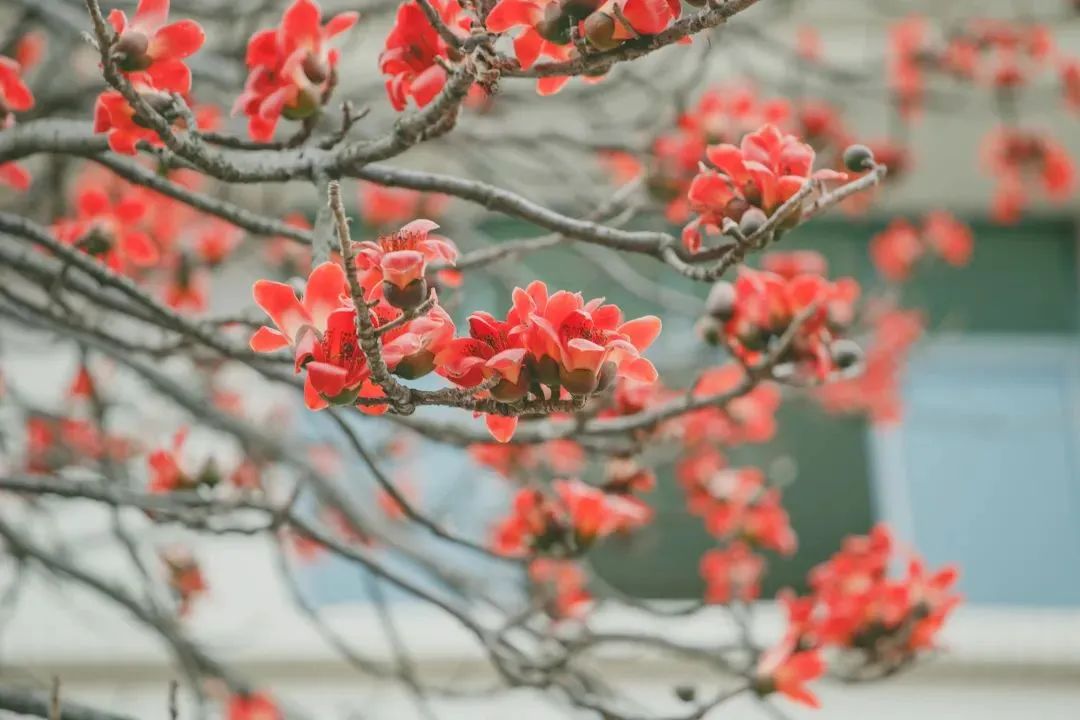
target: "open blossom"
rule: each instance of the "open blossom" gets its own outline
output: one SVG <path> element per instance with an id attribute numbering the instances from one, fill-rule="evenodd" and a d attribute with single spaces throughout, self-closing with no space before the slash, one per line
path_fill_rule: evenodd
<path id="1" fill-rule="evenodd" d="M 748 603 L 760 596 L 760 581 L 765 569 L 765 563 L 762 557 L 753 553 L 745 543 L 736 541 L 724 549 L 713 549 L 703 555 L 700 562 L 700 572 L 706 583 L 705 600 L 710 603 L 725 604 L 735 600 Z"/>
<path id="2" fill-rule="evenodd" d="M 71 218 L 62 218 L 54 224 L 53 229 L 59 240 L 99 259 L 111 268 L 122 272 L 132 266 L 144 267 L 152 265 L 159 260 L 159 251 L 147 233 L 139 228 L 138 223 L 146 214 L 146 204 L 134 194 L 123 193 L 114 199 L 103 189 L 88 184 L 78 189 L 75 201 L 75 216 Z"/>
<path id="3" fill-rule="evenodd" d="M 377 241 L 367 241 L 356 243 L 356 262 L 361 284 L 368 292 L 369 297 L 380 293 L 390 305 L 403 309 L 410 309 L 422 303 L 428 297 L 428 288 L 425 276 L 428 261 L 452 266 L 459 255 L 456 246 L 446 238 L 430 234 L 439 226 L 431 220 L 419 219 L 407 224 L 396 232 L 379 237 Z"/>
<path id="4" fill-rule="evenodd" d="M 792 701 L 815 708 L 820 707 L 820 700 L 806 687 L 807 683 L 820 677 L 825 673 L 826 665 L 818 649 L 799 649 L 794 635 L 788 634 L 784 639 L 761 655 L 755 670 L 754 691 L 763 696 L 775 693 L 780 693 Z"/>
<path id="5" fill-rule="evenodd" d="M 435 369 L 435 359 L 451 342 L 455 333 L 455 326 L 451 318 L 442 307 L 436 305 L 425 314 L 411 320 L 405 324 L 390 330 L 382 336 L 382 356 L 389 369 L 401 378 L 414 379 L 426 375 Z M 386 315 L 388 322 L 401 313 L 381 304 L 375 311 L 376 315 Z"/>
<path id="6" fill-rule="evenodd" d="M 119 91 L 113 90 L 106 90 L 99 95 L 94 106 L 94 133 L 106 133 L 110 149 L 117 153 L 132 155 L 136 154 L 138 142 L 143 142 L 156 147 L 161 147 L 164 143 L 155 131 L 136 119 L 136 112 Z M 153 107 L 167 109 L 172 103 L 171 96 L 155 87 L 151 78 L 144 72 L 135 72 L 128 75 L 129 82 L 145 101 Z M 173 124 L 183 124 L 183 120 L 176 117 Z M 200 115 L 196 114 L 196 124 Z"/>
<path id="7" fill-rule="evenodd" d="M 827 169 L 812 171 L 816 152 L 808 145 L 770 124 L 743 137 L 739 145 L 721 144 L 708 147 L 705 154 L 715 169 L 702 170 L 693 180 L 688 191 L 688 198 L 691 208 L 700 215 L 683 229 L 683 242 L 691 252 L 701 248 L 703 230 L 722 229 L 724 217 L 738 222 L 749 208 L 757 207 L 769 216 L 801 189 L 806 182 L 844 179 L 846 175 Z M 788 226 L 798 222 L 801 213 L 797 210 L 786 222 Z"/>
<path id="8" fill-rule="evenodd" d="M 983 163 L 997 180 L 997 188 L 992 200 L 992 216 L 998 223 L 1016 223 L 1030 202 L 1030 188 L 1039 187 L 1047 198 L 1056 202 L 1062 202 L 1072 194 L 1075 186 L 1075 167 L 1067 150 L 1056 141 L 1045 135 L 1014 128 L 1001 128 L 987 135 L 982 147 Z"/>
<path id="9" fill-rule="evenodd" d="M 541 554 L 559 557 L 576 554 L 601 538 L 616 532 L 630 530 L 643 524 L 648 518 L 647 512 L 640 504 L 609 493 L 576 480 L 555 480 L 552 485 L 554 494 L 538 489 L 528 488 L 520 490 L 514 498 L 511 514 L 497 525 L 494 531 L 494 547 L 497 552 L 508 555 Z"/>
<path id="10" fill-rule="evenodd" d="M 296 0 L 285 11 L 279 26 L 258 31 L 250 39 L 247 47 L 246 62 L 249 72 L 244 90 L 235 103 L 233 113 L 247 115 L 249 135 L 256 141 L 271 140 L 280 117 L 292 120 L 301 120 L 313 116 L 325 102 L 339 58 L 339 51 L 328 46 L 329 40 L 349 29 L 357 22 L 359 15 L 355 12 L 339 13 L 323 25 L 321 9 L 314 0 Z"/>
<path id="11" fill-rule="evenodd" d="M 167 24 L 170 6 L 169 0 L 140 0 L 134 15 L 130 21 L 121 9 L 113 9 L 107 18 L 118 36 L 113 51 L 121 71 L 145 73 L 153 87 L 161 91 L 187 94 L 191 88 L 191 73 L 183 61 L 201 48 L 205 40 L 204 30 L 190 18 Z"/>
<path id="12" fill-rule="evenodd" d="M 348 283 L 341 265 L 328 261 L 313 269 L 309 276 L 302 301 L 298 299 L 292 287 L 284 283 L 266 280 L 258 280 L 253 287 L 254 299 L 273 321 L 275 327 L 264 326 L 259 328 L 249 342 L 255 352 L 272 352 L 289 346 L 294 353 L 296 373 L 305 371 L 304 401 L 309 409 L 321 410 L 329 405 L 355 401 L 358 396 L 369 397 L 380 396 L 381 392 L 369 380 L 370 373 L 366 359 L 359 345 L 356 324 L 356 311 L 348 297 Z"/>
<path id="13" fill-rule="evenodd" d="M 425 107 L 442 91 L 447 79 L 447 73 L 439 60 L 446 61 L 457 55 L 456 49 L 451 49 L 433 26 L 418 3 L 412 0 L 399 5 L 393 26 L 385 41 L 384 49 L 379 57 L 379 69 L 386 77 L 387 94 L 395 110 L 403 111 L 411 98 L 417 107 Z M 431 4 L 445 25 L 464 39 L 473 23 L 457 0 L 432 0 Z"/>

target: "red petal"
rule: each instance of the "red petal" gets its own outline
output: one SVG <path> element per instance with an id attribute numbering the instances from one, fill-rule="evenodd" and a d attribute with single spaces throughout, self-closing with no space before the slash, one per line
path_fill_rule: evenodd
<path id="1" fill-rule="evenodd" d="M 256 352 L 273 352 L 289 345 L 289 339 L 277 330 L 266 326 L 262 326 L 256 330 L 249 341 L 249 345 L 252 350 Z"/>
<path id="2" fill-rule="evenodd" d="M 136 23 L 143 27 L 151 29 L 157 28 L 164 23 L 169 14 L 170 0 L 140 0 L 133 18 L 133 23 Z"/>
<path id="3" fill-rule="evenodd" d="M 26 191 L 31 185 L 31 174 L 15 162 L 6 163 L 0 164 L 0 183 L 6 184 L 18 191 Z"/>
<path id="4" fill-rule="evenodd" d="M 653 343 L 661 331 L 662 325 L 661 320 L 655 316 L 646 316 L 626 322 L 618 328 L 618 332 L 627 336 L 634 347 L 639 351 L 643 351 Z"/>
<path id="5" fill-rule="evenodd" d="M 283 17 L 281 27 L 281 36 L 297 44 L 301 44 L 301 40 L 316 38 L 320 35 L 321 11 L 318 5 L 312 0 L 298 0 L 287 9 Z"/>
<path id="6" fill-rule="evenodd" d="M 518 423 L 518 417 L 509 417 L 489 414 L 485 416 L 485 421 L 487 428 L 494 439 L 501 443 L 505 443 L 512 439 Z"/>
<path id="7" fill-rule="evenodd" d="M 324 328 L 331 312 L 343 306 L 343 295 L 346 291 L 347 283 L 345 272 L 339 264 L 328 261 L 321 264 L 310 272 L 304 296 L 303 305 L 311 319 L 312 323 L 318 328 Z"/>
<path id="8" fill-rule="evenodd" d="M 541 96 L 549 96 L 558 93 L 570 79 L 568 76 L 555 76 L 551 77 L 545 77 L 538 80 L 537 85 L 537 93 Z"/>
<path id="9" fill-rule="evenodd" d="M 123 233 L 120 244 L 120 248 L 126 257 L 132 262 L 138 265 L 145 266 L 156 263 L 160 257 L 157 248 L 145 233 L 137 231 Z"/>
<path id="10" fill-rule="evenodd" d="M 348 30 L 354 26 L 359 18 L 359 12 L 345 12 L 337 15 L 329 21 L 327 23 L 324 29 L 325 38 L 330 38 Z"/>
<path id="11" fill-rule="evenodd" d="M 161 28 L 154 34 L 146 54 L 155 59 L 162 59 L 169 58 L 180 59 L 188 57 L 200 49 L 205 41 L 205 34 L 202 27 L 193 20 L 185 19 Z"/>
<path id="12" fill-rule="evenodd" d="M 343 391 L 348 378 L 348 373 L 344 368 L 324 362 L 312 361 L 305 366 L 312 386 L 323 396 L 334 397 Z"/>
<path id="13" fill-rule="evenodd" d="M 186 94 L 190 92 L 192 81 L 190 70 L 182 60 L 167 58 L 156 61 L 148 68 L 147 73 L 150 77 L 155 88 L 162 90 Z"/>
<path id="14" fill-rule="evenodd" d="M 283 283 L 265 280 L 258 280 L 253 287 L 253 294 L 256 304 L 268 314 L 275 324 L 287 337 L 294 339 L 301 325 L 310 322 L 310 318 L 291 287 Z"/>
<path id="15" fill-rule="evenodd" d="M 304 393 L 304 398 L 306 406 L 313 411 L 318 411 L 328 407 L 327 401 L 322 398 L 312 384 L 310 374 L 305 378 Z"/>
<path id="16" fill-rule="evenodd" d="M 500 0 L 488 15 L 485 21 L 486 27 L 493 32 L 500 33 L 517 26 L 533 26 L 543 18 L 544 12 L 542 8 L 538 3 L 527 0 Z"/>

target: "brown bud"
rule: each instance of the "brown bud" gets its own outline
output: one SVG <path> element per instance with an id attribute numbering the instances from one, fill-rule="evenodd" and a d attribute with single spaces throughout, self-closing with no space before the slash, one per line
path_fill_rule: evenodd
<path id="1" fill-rule="evenodd" d="M 570 42 L 572 24 L 569 17 L 565 15 L 558 3 L 551 3 L 546 6 L 544 18 L 534 26 L 538 33 L 545 39 L 558 44 L 566 44 Z"/>
<path id="2" fill-rule="evenodd" d="M 404 310 L 410 310 L 420 305 L 428 298 L 428 287 L 425 278 L 419 278 L 407 284 L 403 289 L 392 283 L 384 281 L 382 286 L 385 299 L 391 306 Z"/>
<path id="3" fill-rule="evenodd" d="M 722 321 L 730 319 L 734 312 L 736 300 L 735 286 L 728 282 L 722 281 L 714 284 L 707 297 L 705 304 L 705 310 L 708 315 Z"/>
<path id="4" fill-rule="evenodd" d="M 120 69 L 128 72 L 146 69 L 153 61 L 146 55 L 149 48 L 149 38 L 143 33 L 136 30 L 128 30 L 120 35 L 114 47 Z"/>
<path id="5" fill-rule="evenodd" d="M 704 316 L 698 320 L 696 327 L 696 331 L 703 341 L 710 345 L 719 345 L 723 337 L 723 328 L 720 322 L 715 318 L 708 316 Z"/>
<path id="6" fill-rule="evenodd" d="M 615 19 L 603 12 L 594 12 L 584 19 L 584 34 L 590 45 L 600 50 L 607 50 L 617 47 L 620 42 L 613 37 L 616 29 L 616 23 Z"/>
<path id="7" fill-rule="evenodd" d="M 767 217 L 763 211 L 759 208 L 751 207 L 744 212 L 739 222 L 739 228 L 743 235 L 748 236 L 754 233 L 767 221 Z"/>
<path id="8" fill-rule="evenodd" d="M 598 382 L 598 378 L 597 374 L 586 368 L 580 368 L 572 371 L 561 370 L 560 375 L 560 379 L 564 388 L 573 395 L 578 396 L 592 394 L 597 388 Z"/>
<path id="9" fill-rule="evenodd" d="M 863 357 L 863 353 L 858 344 L 853 341 L 846 339 L 842 339 L 834 342 L 830 348 L 830 352 L 833 362 L 838 369 L 843 370 L 847 370 L 858 366 L 862 361 Z"/>
<path id="10" fill-rule="evenodd" d="M 527 393 L 530 382 L 529 373 L 523 367 L 517 383 L 512 383 L 508 380 L 504 379 L 491 389 L 491 395 L 497 400 L 504 402 L 515 402 L 522 399 Z"/>
<path id="11" fill-rule="evenodd" d="M 328 62 L 324 59 L 308 51 L 302 64 L 302 69 L 307 78 L 316 85 L 320 85 L 328 79 L 330 75 L 330 68 Z"/>
<path id="12" fill-rule="evenodd" d="M 598 0 L 560 0 L 560 5 L 564 13 L 574 21 L 578 21 L 582 20 L 598 9 L 602 3 Z"/>

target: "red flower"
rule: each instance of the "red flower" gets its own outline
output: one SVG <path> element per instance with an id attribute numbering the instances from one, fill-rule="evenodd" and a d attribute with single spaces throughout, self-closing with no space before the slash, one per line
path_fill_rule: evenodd
<path id="1" fill-rule="evenodd" d="M 580 552 L 601 537 L 635 528 L 647 521 L 648 515 L 641 505 L 620 496 L 610 494 L 576 480 L 556 480 L 552 485 L 555 492 L 553 497 L 538 489 L 521 489 L 514 498 L 511 515 L 496 526 L 494 533 L 494 547 L 497 552 L 508 555 L 520 555 L 535 553 L 563 556 Z"/>
<path id="2" fill-rule="evenodd" d="M 948 212 L 939 210 L 928 213 L 925 217 L 922 230 L 924 238 L 931 249 L 948 264 L 957 267 L 965 266 L 970 260 L 974 247 L 974 239 L 971 229 Z"/>
<path id="3" fill-rule="evenodd" d="M 398 7 L 394 25 L 386 39 L 384 49 L 379 58 L 379 70 L 387 76 L 386 87 L 391 104 L 398 111 L 404 110 L 410 97 L 418 107 L 425 107 L 443 90 L 447 77 L 446 71 L 437 59 L 450 60 L 451 49 L 431 24 L 418 3 L 410 1 L 402 4 Z M 445 25 L 462 37 L 467 36 L 472 23 L 457 0 L 433 0 L 431 4 Z"/>
<path id="4" fill-rule="evenodd" d="M 411 222 L 392 234 L 381 236 L 376 242 L 368 241 L 356 243 L 356 262 L 361 284 L 369 294 L 377 295 L 380 291 L 390 305 L 403 309 L 410 309 L 420 304 L 427 298 L 428 288 L 425 277 L 427 261 L 451 265 L 457 260 L 458 251 L 449 239 L 429 234 L 439 226 L 431 220 L 419 219 Z"/>
<path id="5" fill-rule="evenodd" d="M 347 279 L 340 265 L 328 261 L 315 268 L 309 276 L 302 303 L 290 285 L 267 280 L 256 281 L 253 290 L 255 301 L 270 317 L 276 327 L 262 326 L 250 339 L 251 348 L 257 352 L 272 352 L 289 346 L 294 351 L 296 372 L 306 370 L 304 399 L 309 409 L 320 410 L 331 404 L 341 404 L 355 401 L 358 396 L 381 396 L 377 387 L 370 383 L 366 359 L 359 346 L 356 325 L 356 310 L 349 299 Z"/>
<path id="6" fill-rule="evenodd" d="M 776 427 L 775 414 L 781 402 L 779 389 L 771 383 L 758 383 L 750 392 L 731 400 L 723 409 L 705 408 L 685 415 L 682 421 L 683 442 L 689 446 L 704 442 L 717 442 L 729 447 L 745 443 L 759 443 L 768 441 L 775 435 Z M 702 373 L 692 393 L 696 397 L 704 397 L 730 391 L 743 382 L 745 371 L 736 362 L 710 369 Z"/>
<path id="7" fill-rule="evenodd" d="M 793 136 L 782 132 L 774 125 L 765 125 L 757 131 L 744 136 L 739 146 L 724 144 L 710 146 L 706 152 L 707 158 L 717 170 L 704 170 L 695 177 L 688 191 L 689 206 L 701 215 L 683 230 L 683 241 L 689 250 L 696 251 L 701 247 L 702 229 L 720 229 L 725 216 L 737 222 L 749 207 L 756 206 L 770 216 L 782 204 L 798 192 L 810 179 L 823 180 L 843 179 L 847 176 L 832 170 L 812 171 L 815 155 L 814 149 Z M 797 222 L 800 214 L 796 211 L 789 223 Z"/>
<path id="8" fill-rule="evenodd" d="M 869 246 L 870 256 L 878 272 L 886 279 L 893 282 L 901 282 L 908 279 L 914 266 L 922 256 L 925 249 L 916 227 L 906 220 L 898 218 L 892 221 L 886 229 L 872 237 Z"/>
<path id="9" fill-rule="evenodd" d="M 15 121 L 14 113 L 30 110 L 34 105 L 34 98 L 31 92 L 21 79 L 21 67 L 19 63 L 7 57 L 0 56 L 0 130 L 7 129 L 14 125 Z"/>
<path id="10" fill-rule="evenodd" d="M 536 361 L 540 382 L 550 385 L 561 385 L 573 394 L 588 394 L 598 389 L 605 364 L 610 363 L 612 375 L 652 384 L 657 378 L 655 366 L 640 354 L 654 342 L 661 329 L 661 320 L 653 315 L 624 322 L 621 310 L 613 304 L 604 305 L 602 299 L 594 299 L 586 303 L 580 294 L 559 291 L 549 296 L 546 285 L 536 280 L 525 289 L 516 288 L 513 293 L 514 313 L 522 323 L 527 345 Z"/>
<path id="11" fill-rule="evenodd" d="M 992 202 L 992 216 L 1000 223 L 1015 223 L 1029 202 L 1028 188 L 1035 184 L 1029 180 L 1036 180 L 1050 200 L 1061 202 L 1068 198 L 1074 190 L 1075 169 L 1067 150 L 1051 138 L 1028 131 L 1012 128 L 1001 128 L 987 136 L 983 146 L 983 156 L 986 167 L 998 180 L 998 187 Z"/>
<path id="12" fill-rule="evenodd" d="M 859 294 L 859 286 L 854 280 L 844 277 L 832 283 L 817 275 L 800 275 L 788 280 L 772 273 L 742 268 L 734 286 L 735 303 L 723 329 L 731 349 L 746 363 L 757 363 L 774 338 L 781 336 L 796 318 L 809 312 L 798 328 L 786 355 L 798 366 L 804 366 L 819 378 L 826 378 L 834 367 L 830 349 L 836 326 L 843 327 L 850 323 L 854 312 L 853 305 Z"/>
<path id="13" fill-rule="evenodd" d="M 98 187 L 84 187 L 78 191 L 76 198 L 76 217 L 60 219 L 52 228 L 59 240 L 101 260 L 111 268 L 122 272 L 130 265 L 143 267 L 155 264 L 159 259 L 159 251 L 148 235 L 137 227 L 137 223 L 145 217 L 146 205 L 138 196 L 127 192 L 114 201 L 105 190 Z"/>
<path id="14" fill-rule="evenodd" d="M 469 338 L 455 338 L 435 359 L 441 374 L 462 387 L 475 387 L 489 378 L 498 377 L 500 382 L 491 389 L 493 397 L 505 401 L 520 400 L 528 390 L 529 374 L 523 366 L 527 353 L 523 345 L 523 339 L 511 312 L 507 321 L 500 321 L 488 313 L 481 311 L 469 316 Z"/>
<path id="15" fill-rule="evenodd" d="M 452 341 L 455 331 L 454 323 L 448 314 L 440 307 L 436 305 L 426 314 L 411 320 L 406 324 L 391 330 L 382 336 L 382 356 L 389 369 L 397 375 L 406 379 L 414 379 L 426 375 L 435 369 L 437 355 L 443 351 Z M 384 306 L 376 307 L 376 315 L 388 310 L 387 321 L 393 319 L 401 313 Z"/>
<path id="16" fill-rule="evenodd" d="M 118 35 L 114 50 L 119 67 L 123 71 L 145 73 L 149 78 L 150 84 L 158 90 L 187 94 L 191 88 L 191 74 L 183 60 L 198 51 L 205 41 L 204 31 L 198 23 L 187 19 L 166 25 L 170 4 L 169 0 L 140 0 L 130 23 L 122 10 L 113 9 L 107 18 Z"/>
<path id="17" fill-rule="evenodd" d="M 262 693 L 238 694 L 230 697 L 226 711 L 226 720 L 281 720 L 282 715 L 276 704 L 269 695 Z"/>
<path id="18" fill-rule="evenodd" d="M 358 12 L 340 13 L 323 25 L 320 6 L 313 0 L 296 0 L 284 13 L 279 27 L 260 30 L 249 39 L 246 57 L 249 73 L 244 90 L 234 105 L 233 114 L 242 113 L 249 118 L 249 134 L 254 140 L 267 141 L 272 138 L 279 118 L 283 116 L 293 121 L 310 117 L 324 104 L 339 57 L 338 50 L 326 47 L 329 40 L 352 27 L 358 19 Z"/>
<path id="19" fill-rule="evenodd" d="M 805 686 L 808 682 L 816 679 L 824 674 L 826 666 L 818 650 L 798 650 L 796 644 L 796 638 L 789 634 L 779 644 L 762 654 L 755 671 L 755 689 L 758 694 L 765 695 L 778 692 L 795 702 L 815 708 L 820 707 L 819 699 Z"/>
<path id="20" fill-rule="evenodd" d="M 707 552 L 701 557 L 700 572 L 706 582 L 705 601 L 711 603 L 726 604 L 734 600 L 749 602 L 760 596 L 760 581 L 765 569 L 765 563 L 762 557 L 753 553 L 745 543 L 734 542 L 726 549 L 714 549 Z"/>
<path id="21" fill-rule="evenodd" d="M 825 642 L 866 651 L 871 660 L 889 667 L 902 665 L 915 653 L 933 645 L 933 638 L 960 599 L 952 590 L 958 576 L 955 568 L 947 567 L 928 577 L 920 560 L 913 558 L 909 561 L 906 577 L 896 579 L 887 576 L 895 553 L 894 541 L 888 529 L 879 524 L 866 536 L 853 536 L 846 539 L 840 551 L 826 562 L 814 568 L 810 575 L 810 584 L 817 602 L 822 609 L 821 638 Z"/>
<path id="22" fill-rule="evenodd" d="M 90 399 L 95 395 L 96 391 L 94 381 L 88 369 L 85 365 L 80 364 L 75 375 L 68 388 L 68 396 L 73 399 Z"/>
<path id="23" fill-rule="evenodd" d="M 515 55 L 522 69 L 528 69 L 541 57 L 557 62 L 569 59 L 574 51 L 570 39 L 570 18 L 559 21 L 564 9 L 557 0 L 498 0 L 484 22 L 490 32 L 501 33 L 518 28 L 524 28 L 514 39 L 513 44 Z M 559 91 L 570 79 L 565 76 L 539 78 L 537 82 L 537 92 L 541 95 L 550 95 Z M 555 17 L 553 21 L 547 22 L 549 14 Z"/>

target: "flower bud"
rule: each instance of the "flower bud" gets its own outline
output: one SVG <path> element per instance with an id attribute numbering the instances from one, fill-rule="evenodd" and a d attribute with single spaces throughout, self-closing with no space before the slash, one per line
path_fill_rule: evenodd
<path id="1" fill-rule="evenodd" d="M 515 402 L 522 399 L 527 393 L 530 382 L 529 373 L 523 367 L 517 383 L 513 383 L 506 379 L 502 380 L 490 390 L 491 394 L 496 400 L 503 402 Z"/>
<path id="2" fill-rule="evenodd" d="M 584 19 L 597 10 L 602 4 L 600 0 L 560 0 L 559 4 L 566 15 L 574 21 L 579 21 Z"/>
<path id="3" fill-rule="evenodd" d="M 383 293 L 386 300 L 391 306 L 403 310 L 410 310 L 420 305 L 427 299 L 428 293 L 427 281 L 423 278 L 418 278 L 401 287 L 388 280 L 384 281 L 382 285 Z"/>
<path id="4" fill-rule="evenodd" d="M 328 79 L 330 75 L 330 67 L 326 60 L 308 51 L 302 64 L 302 69 L 306 77 L 314 84 L 320 85 Z"/>
<path id="5" fill-rule="evenodd" d="M 715 318 L 708 316 L 704 316 L 698 320 L 696 327 L 696 331 L 703 341 L 710 345 L 719 345 L 724 335 L 721 323 Z"/>
<path id="6" fill-rule="evenodd" d="M 546 6 L 543 19 L 535 25 L 535 29 L 544 39 L 557 44 L 566 44 L 570 42 L 571 36 L 571 21 L 564 13 L 558 3 L 551 3 Z"/>
<path id="7" fill-rule="evenodd" d="M 143 33 L 136 30 L 128 30 L 120 35 L 114 47 L 120 68 L 127 72 L 144 70 L 151 65 L 152 61 L 147 55 L 149 47 L 149 38 Z"/>
<path id="8" fill-rule="evenodd" d="M 597 392 L 603 391 L 612 386 L 616 378 L 617 372 L 617 364 L 611 361 L 606 361 L 601 366 L 596 389 Z"/>
<path id="9" fill-rule="evenodd" d="M 736 293 L 734 285 L 728 282 L 722 281 L 714 284 L 709 293 L 705 302 L 705 310 L 708 315 L 718 320 L 725 321 L 731 318 L 734 312 L 736 300 Z"/>
<path id="10" fill-rule="evenodd" d="M 841 370 L 848 370 L 858 366 L 863 361 L 863 353 L 861 348 L 853 341 L 846 339 L 842 339 L 834 342 L 830 348 L 830 352 L 834 365 Z"/>
<path id="11" fill-rule="evenodd" d="M 739 222 L 739 228 L 744 236 L 749 236 L 758 231 L 767 220 L 765 213 L 759 208 L 751 207 L 744 212 Z"/>
<path id="12" fill-rule="evenodd" d="M 570 394 L 576 396 L 589 395 L 597 389 L 598 383 L 598 378 L 597 373 L 587 368 L 580 368 L 570 371 L 563 369 L 560 372 L 560 379 L 563 386 Z"/>
<path id="13" fill-rule="evenodd" d="M 681 684 L 674 687 L 673 690 L 676 697 L 683 702 L 693 702 L 696 698 L 696 690 L 693 685 Z"/>
<path id="14" fill-rule="evenodd" d="M 875 162 L 874 155 L 870 148 L 865 145 L 859 144 L 855 144 L 846 148 L 843 154 L 843 164 L 849 171 L 856 172 L 862 172 L 872 168 Z"/>
<path id="15" fill-rule="evenodd" d="M 394 374 L 404 379 L 409 380 L 417 379 L 426 375 L 433 371 L 435 366 L 435 356 L 430 350 L 422 350 L 400 360 L 393 370 Z"/>
<path id="16" fill-rule="evenodd" d="M 616 22 L 611 16 L 601 12 L 594 12 L 584 19 L 584 34 L 589 44 L 599 50 L 608 50 L 617 47 L 620 43 L 614 37 Z"/>

